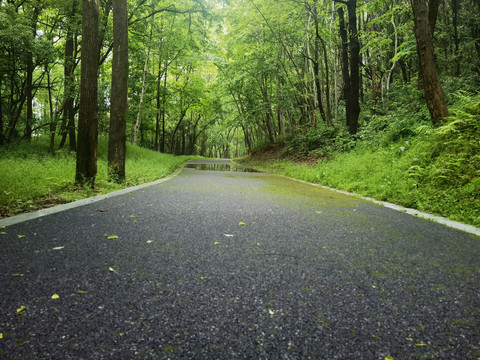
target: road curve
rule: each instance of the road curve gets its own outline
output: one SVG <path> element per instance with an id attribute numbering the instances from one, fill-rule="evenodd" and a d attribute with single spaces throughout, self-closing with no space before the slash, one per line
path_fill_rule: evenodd
<path id="1" fill-rule="evenodd" d="M 191 167 L 166 182 L 47 216 L 0 228 L 0 358 L 13 359 L 313 359 L 477 359 L 480 355 L 480 241 L 477 237 L 355 198 L 272 175 L 218 167 L 215 172 Z M 228 165 L 228 160 L 212 162 Z"/>

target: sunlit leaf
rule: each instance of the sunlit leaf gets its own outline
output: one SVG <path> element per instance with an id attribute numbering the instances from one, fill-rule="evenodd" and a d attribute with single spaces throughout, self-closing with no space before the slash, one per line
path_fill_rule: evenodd
<path id="1" fill-rule="evenodd" d="M 220 245 L 221 243 L 217 241 L 218 242 L 214 242 L 214 245 Z"/>
<path id="2" fill-rule="evenodd" d="M 375 289 L 377 287 L 374 285 L 372 285 L 372 288 Z"/>
<path id="3" fill-rule="evenodd" d="M 3 333 L 0 333 L 0 339 L 3 339 Z"/>
<path id="4" fill-rule="evenodd" d="M 240 227 L 241 226 L 245 226 L 247 224 L 243 222 L 239 222 Z"/>
<path id="5" fill-rule="evenodd" d="M 232 234 L 222 234 L 226 237 L 234 237 L 234 235 Z"/>
<path id="6" fill-rule="evenodd" d="M 406 338 L 407 341 L 413 341 L 413 339 L 411 338 Z"/>
<path id="7" fill-rule="evenodd" d="M 7 235 L 7 233 L 3 231 L 1 233 L 0 231 L 0 235 Z"/>
<path id="8" fill-rule="evenodd" d="M 273 310 L 269 309 L 269 313 L 270 315 L 274 315 L 275 313 Z"/>
<path id="9" fill-rule="evenodd" d="M 110 267 L 109 266 L 109 271 L 112 272 L 116 272 L 116 270 L 114 268 Z"/>
<path id="10" fill-rule="evenodd" d="M 200 279 L 203 280 L 204 280 L 204 276 L 200 276 Z"/>
<path id="11" fill-rule="evenodd" d="M 385 359 L 386 360 L 394 360 L 394 358 L 393 357 L 389 355 L 390 356 L 386 356 Z"/>
<path id="12" fill-rule="evenodd" d="M 120 237 L 116 235 L 112 235 L 107 238 L 108 239 L 117 239 Z"/>
<path id="13" fill-rule="evenodd" d="M 51 299 L 59 299 L 59 295 L 57 294 L 53 294 L 51 297 Z"/>
<path id="14" fill-rule="evenodd" d="M 427 344 L 421 343 L 415 343 L 414 345 L 417 347 L 422 347 L 427 346 Z"/>
<path id="15" fill-rule="evenodd" d="M 153 240 L 147 240 L 146 243 L 149 244 L 153 242 Z"/>
<path id="16" fill-rule="evenodd" d="M 86 291 L 80 290 L 79 289 L 78 294 L 86 294 Z"/>
<path id="17" fill-rule="evenodd" d="M 59 246 L 61 247 L 54 247 L 53 250 L 61 250 L 65 247 L 63 246 Z"/>
<path id="18" fill-rule="evenodd" d="M 22 277 L 25 275 L 23 274 L 18 273 L 16 274 L 12 274 L 13 277 Z"/>
<path id="19" fill-rule="evenodd" d="M 17 236 L 19 239 L 24 238 L 27 236 L 25 235 L 17 235 Z"/>
<path id="20" fill-rule="evenodd" d="M 19 313 L 20 313 L 27 309 L 26 306 L 22 306 L 16 310 L 18 314 Z"/>

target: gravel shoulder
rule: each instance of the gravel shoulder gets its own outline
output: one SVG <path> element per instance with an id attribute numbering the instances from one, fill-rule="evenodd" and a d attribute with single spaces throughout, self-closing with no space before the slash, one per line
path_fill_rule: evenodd
<path id="1" fill-rule="evenodd" d="M 386 359 L 479 359 L 480 353 L 480 238 L 349 196 L 268 174 L 227 171 L 206 171 L 186 167 L 179 175 L 166 182 L 47 216 L 7 226 L 0 234 L 0 357 L 7 359 L 236 359 Z"/>

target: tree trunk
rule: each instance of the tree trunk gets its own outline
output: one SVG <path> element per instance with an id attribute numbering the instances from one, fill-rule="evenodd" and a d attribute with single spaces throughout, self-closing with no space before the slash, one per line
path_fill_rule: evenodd
<path id="1" fill-rule="evenodd" d="M 26 83 L 25 92 L 26 90 L 27 112 L 26 117 L 25 138 L 31 141 L 32 134 L 33 112 L 33 73 L 35 69 L 33 61 L 33 54 L 30 50 L 27 55 Z M 37 35 L 37 22 L 40 12 L 40 8 L 36 6 L 33 10 L 32 25 L 32 35 L 35 39 Z"/>
<path id="2" fill-rule="evenodd" d="M 348 27 L 349 31 L 350 64 L 350 93 L 349 95 L 351 99 L 350 102 L 351 106 L 350 113 L 350 118 L 348 123 L 349 133 L 352 134 L 356 134 L 358 127 L 358 122 L 360 111 L 359 98 L 360 76 L 359 72 L 360 58 L 360 44 L 358 40 L 356 10 L 356 0 L 348 0 L 347 6 L 349 21 Z"/>
<path id="3" fill-rule="evenodd" d="M 442 87 L 440 81 L 437 68 L 435 62 L 435 58 L 432 33 L 428 15 L 429 14 L 425 0 L 411 0 L 411 4 L 414 17 L 414 28 L 417 45 L 417 52 L 419 58 L 424 90 L 427 104 L 430 113 L 431 119 L 434 124 L 439 124 L 443 118 L 448 117 L 448 110 L 445 101 Z"/>
<path id="4" fill-rule="evenodd" d="M 138 135 L 141 123 L 141 115 L 143 104 L 146 85 L 146 79 L 148 68 L 148 64 L 150 55 L 152 39 L 153 30 L 153 26 L 151 26 L 150 29 L 149 41 L 146 59 L 144 69 L 142 83 L 142 87 L 140 97 L 139 107 L 137 115 L 137 117 L 134 129 L 134 142 L 133 140 L 134 145 L 137 145 L 138 141 Z"/>
<path id="5" fill-rule="evenodd" d="M 113 51 L 112 80 L 111 106 L 108 151 L 108 166 L 109 178 L 120 183 L 125 180 L 126 140 L 126 128 L 128 85 L 128 49 L 127 0 L 113 0 L 113 38 L 114 46 Z"/>
<path id="6" fill-rule="evenodd" d="M 74 72 L 75 68 L 74 47 L 74 38 L 76 35 L 73 30 L 73 23 L 76 10 L 77 0 L 73 1 L 72 10 L 70 14 L 70 18 L 68 19 L 66 40 L 65 47 L 65 56 L 64 75 L 65 79 L 64 88 L 66 101 L 64 109 L 64 118 L 62 126 L 62 139 L 59 147 L 63 147 L 66 141 L 67 135 L 69 136 L 69 146 L 71 150 L 76 151 L 75 113 L 74 106 L 75 79 Z"/>
<path id="7" fill-rule="evenodd" d="M 318 105 L 321 116 L 323 121 L 328 124 L 328 121 L 325 112 L 323 104 L 322 92 L 320 74 L 320 51 L 319 42 L 320 38 L 318 16 L 317 12 L 316 1 L 314 1 L 313 14 L 315 27 L 315 31 L 314 52 L 315 52 L 314 57 L 314 71 L 315 83 L 317 98 Z"/>
<path id="8" fill-rule="evenodd" d="M 99 4 L 99 0 L 83 0 L 82 23 L 82 53 L 81 76 L 79 117 L 78 126 L 78 142 L 76 168 L 76 184 L 81 185 L 87 185 L 93 188 L 97 171 L 97 153 L 98 131 L 98 67 L 99 57 L 98 38 Z"/>

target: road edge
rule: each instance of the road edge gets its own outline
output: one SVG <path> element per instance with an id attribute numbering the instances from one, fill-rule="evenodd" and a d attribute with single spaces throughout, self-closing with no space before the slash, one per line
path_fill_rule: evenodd
<path id="1" fill-rule="evenodd" d="M 462 231 L 480 237 L 480 229 L 472 225 L 465 224 L 442 217 L 419 211 L 419 210 L 408 208 L 395 204 L 383 201 L 353 193 L 328 187 L 323 185 L 313 183 L 303 180 L 281 175 L 278 175 L 288 179 L 317 187 L 338 193 L 354 197 L 401 212 L 438 223 L 454 229 Z"/>
<path id="2" fill-rule="evenodd" d="M 178 175 L 183 169 L 185 164 L 181 164 L 176 170 L 166 177 L 147 183 L 134 186 L 108 193 L 87 198 L 48 208 L 38 210 L 33 212 L 25 213 L 2 219 L 0 219 L 0 226 L 3 227 L 14 225 L 22 222 L 39 218 L 60 212 L 82 206 L 98 202 L 110 198 L 126 194 L 147 187 L 157 185 L 172 179 Z"/>

